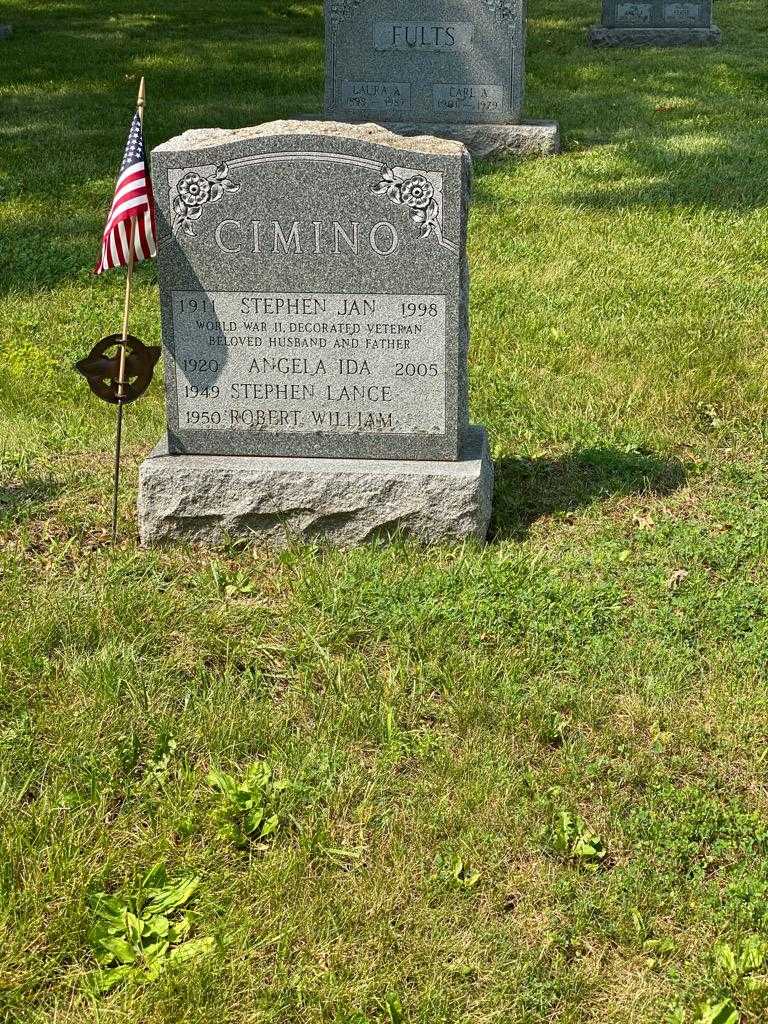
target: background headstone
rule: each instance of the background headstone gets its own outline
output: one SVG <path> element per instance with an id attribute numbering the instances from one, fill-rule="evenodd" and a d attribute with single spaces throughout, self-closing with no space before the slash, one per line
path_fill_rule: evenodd
<path id="1" fill-rule="evenodd" d="M 712 22 L 712 0 L 603 0 L 602 24 L 591 29 L 589 33 L 589 41 L 594 45 L 651 45 L 660 46 L 683 45 L 712 45 L 721 42 L 721 30 Z"/>
<path id="2" fill-rule="evenodd" d="M 256 532 L 273 543 L 275 531 L 352 543 L 393 522 L 418 536 L 477 535 L 488 528 L 490 469 L 483 434 L 468 433 L 466 356 L 468 343 L 466 233 L 471 165 L 466 149 L 457 143 L 433 138 L 404 139 L 374 125 L 351 126 L 325 122 L 277 122 L 251 129 L 189 131 L 152 151 L 152 168 L 158 212 L 158 259 L 168 426 L 167 441 L 142 468 L 140 519 L 143 540 Z M 457 489 L 475 499 L 475 512 L 456 525 Z M 429 474 L 417 468 L 414 460 L 430 460 Z"/>
<path id="3" fill-rule="evenodd" d="M 478 156 L 496 152 L 558 152 L 559 134 L 555 123 L 523 121 L 525 66 L 526 0 L 326 0 L 326 115 L 342 121 L 374 121 L 391 126 L 394 131 L 407 134 L 425 133 L 460 139 Z"/>

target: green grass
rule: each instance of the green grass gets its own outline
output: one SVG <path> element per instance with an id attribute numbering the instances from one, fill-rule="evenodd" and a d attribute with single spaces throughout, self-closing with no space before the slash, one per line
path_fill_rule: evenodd
<path id="1" fill-rule="evenodd" d="M 270 0 L 226 3 L 0 0 L 0 20 L 16 27 L 0 51 L 0 1017 L 8 1022 L 256 1024 L 617 1024 L 699 1020 L 697 1006 L 730 1000 L 743 1024 L 768 1017 L 768 969 L 754 937 L 768 937 L 768 691 L 768 464 L 765 457 L 768 318 L 768 16 L 763 0 L 717 3 L 725 44 L 717 50 L 592 52 L 583 43 L 599 0 L 531 0 L 527 114 L 561 121 L 567 150 L 559 159 L 479 166 L 470 231 L 472 416 L 490 428 L 498 472 L 492 542 L 485 548 L 374 547 L 353 552 L 141 551 L 134 541 L 137 466 L 164 427 L 160 385 L 128 411 L 121 549 L 107 549 L 113 418 L 69 368 L 99 337 L 120 327 L 123 275 L 90 277 L 140 74 L 148 76 L 147 135 L 151 145 L 193 126 L 236 126 L 320 109 L 323 58 L 318 4 Z M 200 878 L 188 908 L 195 938 L 215 938 L 213 954 L 89 997 L 85 984 L 95 965 L 98 891 L 138 907 L 141 878 L 160 860 L 172 878 Z M 278 814 L 277 831 L 244 839 L 244 805 L 222 802 L 207 777 L 221 770 L 240 780 L 262 758 L 287 789 L 241 797 Z M 150 344 L 160 341 L 155 266 L 138 268 L 132 330 Z"/>

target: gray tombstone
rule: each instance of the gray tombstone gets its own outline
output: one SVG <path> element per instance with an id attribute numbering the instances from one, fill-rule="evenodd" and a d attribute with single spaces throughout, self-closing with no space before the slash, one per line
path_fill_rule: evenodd
<path id="1" fill-rule="evenodd" d="M 712 0 L 603 0 L 602 24 L 591 29 L 588 36 L 590 43 L 599 46 L 636 46 L 713 45 L 721 42 L 721 32 L 712 19 Z"/>
<path id="2" fill-rule="evenodd" d="M 294 536 L 349 545 L 399 528 L 426 541 L 484 535 L 487 531 L 492 473 L 483 432 L 468 425 L 466 356 L 468 343 L 466 230 L 471 162 L 459 143 L 432 138 L 404 139 L 374 125 L 351 126 L 325 122 L 277 122 L 249 129 L 190 131 L 154 149 L 151 160 L 158 215 L 158 260 L 168 428 L 166 439 L 141 469 L 139 520 L 144 543 L 180 537 L 210 541 L 237 534 L 276 544 Z"/>
<path id="3" fill-rule="evenodd" d="M 555 123 L 523 121 L 526 19 L 526 0 L 325 0 L 326 24 L 326 115 L 344 121 L 377 121 L 402 134 L 424 133 L 459 139 L 476 155 L 483 156 L 509 152 L 546 153 L 559 152 L 559 131 Z"/>

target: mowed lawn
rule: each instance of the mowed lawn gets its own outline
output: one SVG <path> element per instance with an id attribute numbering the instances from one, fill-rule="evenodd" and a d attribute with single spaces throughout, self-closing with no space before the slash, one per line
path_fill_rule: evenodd
<path id="1" fill-rule="evenodd" d="M 70 364 L 121 323 L 123 273 L 91 276 L 141 73 L 147 76 L 146 134 L 152 146 L 190 127 L 242 125 L 321 110 L 323 54 L 321 6 L 287 0 L 0 1 L 0 19 L 16 28 L 0 57 L 0 1020 L 17 1023 L 364 1024 L 751 1024 L 768 1019 L 768 462 L 768 64 L 768 11 L 763 0 L 717 2 L 722 49 L 593 52 L 583 42 L 600 0 L 530 0 L 527 114 L 560 120 L 566 144 L 561 158 L 478 166 L 469 241 L 472 282 L 471 402 L 474 419 L 489 427 L 498 475 L 490 545 L 426 551 L 407 543 L 353 551 L 140 550 L 135 525 L 136 468 L 164 429 L 161 381 L 127 413 L 120 549 L 107 542 L 114 414 L 91 395 Z M 155 266 L 138 268 L 131 330 L 149 343 L 160 342 Z"/>

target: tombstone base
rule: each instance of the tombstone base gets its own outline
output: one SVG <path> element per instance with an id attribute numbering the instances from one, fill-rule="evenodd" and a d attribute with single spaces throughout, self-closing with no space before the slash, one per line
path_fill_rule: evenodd
<path id="1" fill-rule="evenodd" d="M 561 150 L 559 125 L 555 122 L 530 119 L 517 124 L 409 123 L 396 123 L 386 125 L 390 130 L 404 136 L 427 135 L 463 142 L 474 158 L 504 157 L 508 155 L 531 156 L 546 156 L 559 154 Z"/>
<path id="2" fill-rule="evenodd" d="M 188 455 L 168 455 L 166 442 L 161 442 L 140 468 L 138 515 L 141 543 L 148 545 L 180 541 L 216 546 L 228 538 L 245 539 L 257 545 L 280 548 L 294 540 L 347 548 L 399 534 L 427 543 L 452 542 L 473 538 L 484 541 L 490 520 L 494 472 L 483 427 L 471 427 L 466 435 L 461 460 L 448 462 Z"/>
<path id="3" fill-rule="evenodd" d="M 637 47 L 648 46 L 665 47 L 690 45 L 695 46 L 718 45 L 721 41 L 721 30 L 716 26 L 704 28 L 611 28 L 596 24 L 588 31 L 588 42 L 594 46 Z"/>

